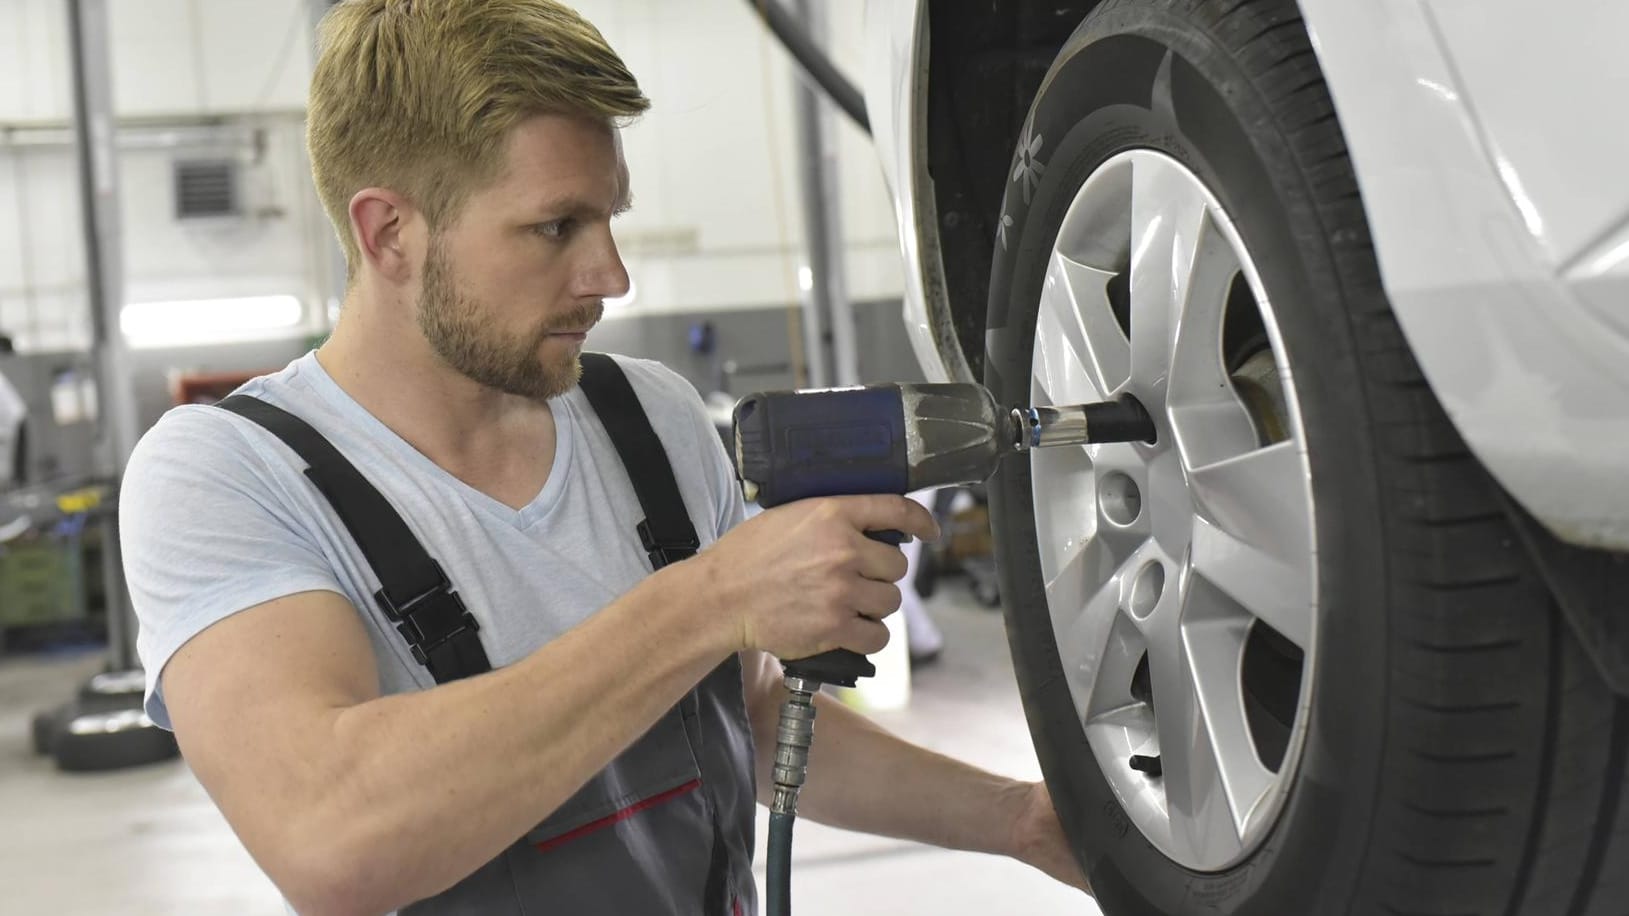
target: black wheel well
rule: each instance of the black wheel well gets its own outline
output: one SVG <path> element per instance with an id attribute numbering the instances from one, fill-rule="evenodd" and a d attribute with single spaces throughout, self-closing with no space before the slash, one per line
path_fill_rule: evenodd
<path id="1" fill-rule="evenodd" d="M 929 67 L 927 90 L 927 167 L 933 180 L 938 232 L 948 300 L 958 339 L 975 378 L 982 377 L 986 309 L 996 231 L 1011 155 L 1034 95 L 1062 45 L 1099 0 L 939 0 L 928 7 Z"/>

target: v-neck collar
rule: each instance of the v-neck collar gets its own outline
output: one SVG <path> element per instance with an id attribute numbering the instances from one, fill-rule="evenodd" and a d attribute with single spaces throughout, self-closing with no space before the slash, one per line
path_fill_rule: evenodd
<path id="1" fill-rule="evenodd" d="M 317 359 L 314 349 L 296 361 L 295 378 L 304 377 L 315 391 L 347 421 L 356 425 L 372 439 L 454 491 L 469 505 L 519 529 L 528 528 L 546 515 L 561 499 L 576 437 L 574 412 L 560 403 L 565 395 L 544 402 L 553 417 L 556 434 L 555 451 L 548 478 L 538 493 L 523 507 L 516 509 L 470 485 L 437 464 L 362 406 L 329 375 Z"/>

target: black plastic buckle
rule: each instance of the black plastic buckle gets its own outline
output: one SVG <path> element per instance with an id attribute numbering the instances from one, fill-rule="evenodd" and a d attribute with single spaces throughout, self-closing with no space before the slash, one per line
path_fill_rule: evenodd
<path id="1" fill-rule="evenodd" d="M 432 560 L 438 580 L 437 585 L 399 605 L 392 601 L 382 587 L 374 596 L 387 618 L 397 625 L 397 629 L 408 643 L 413 657 L 419 664 L 429 666 L 428 654 L 464 632 L 476 633 L 481 628 L 455 591 L 440 564 Z"/>
<path id="2" fill-rule="evenodd" d="M 637 525 L 637 530 L 643 546 L 646 550 L 653 566 L 653 570 L 659 570 L 670 564 L 682 561 L 693 556 L 699 551 L 700 546 L 698 538 L 693 534 L 683 538 L 658 540 L 651 530 L 648 518 Z"/>

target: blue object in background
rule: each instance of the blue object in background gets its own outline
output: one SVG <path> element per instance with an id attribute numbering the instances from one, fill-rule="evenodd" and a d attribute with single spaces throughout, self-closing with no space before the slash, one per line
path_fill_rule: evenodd
<path id="1" fill-rule="evenodd" d="M 690 324 L 688 335 L 688 341 L 691 351 L 702 355 L 711 355 L 716 347 L 716 329 L 711 321 L 701 321 Z"/>

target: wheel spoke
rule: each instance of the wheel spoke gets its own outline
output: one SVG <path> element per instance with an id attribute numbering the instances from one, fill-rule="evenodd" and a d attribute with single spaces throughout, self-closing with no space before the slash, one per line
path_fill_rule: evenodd
<path id="1" fill-rule="evenodd" d="M 1070 388 L 1067 395 L 1049 387 L 1048 393 L 1055 395 L 1054 403 L 1078 403 L 1088 398 L 1106 398 L 1129 379 L 1129 342 L 1116 320 L 1108 299 L 1107 284 L 1116 275 L 1084 264 L 1054 252 L 1045 278 L 1037 323 L 1037 356 L 1046 360 L 1048 375 L 1072 382 L 1074 373 L 1083 371 L 1092 389 Z"/>
<path id="2" fill-rule="evenodd" d="M 1132 695 L 1131 689 L 1137 670 L 1146 650 L 1146 639 L 1132 618 L 1115 606 L 1108 616 L 1108 625 L 1101 627 L 1103 640 L 1097 667 L 1085 675 L 1091 681 L 1090 694 L 1084 706 L 1088 724 L 1094 724 L 1104 716 L 1115 716 L 1127 708 L 1140 705 L 1140 701 Z"/>
<path id="3" fill-rule="evenodd" d="M 1187 862 L 1203 865 L 1228 859 L 1242 842 L 1228 799 L 1214 742 L 1195 688 L 1194 675 L 1181 631 L 1172 626 L 1149 643 L 1154 706 L 1167 809 L 1173 842 L 1183 849 Z"/>
<path id="4" fill-rule="evenodd" d="M 1275 775 L 1260 762 L 1245 714 L 1238 675 L 1250 626 L 1250 618 L 1227 606 L 1226 599 L 1201 587 L 1190 591 L 1184 615 L 1184 636 L 1201 713 L 1236 834 L 1244 836 L 1249 819 L 1274 782 Z"/>
<path id="5" fill-rule="evenodd" d="M 1153 734 L 1154 720 L 1151 708 L 1142 702 L 1136 700 L 1117 706 L 1113 706 L 1090 716 L 1087 723 L 1088 727 L 1096 727 L 1120 729 L 1129 740 L 1123 742 L 1127 753 L 1157 753 L 1157 745 L 1151 747 L 1146 739 Z"/>
<path id="6" fill-rule="evenodd" d="M 1160 159 L 1137 160 L 1133 169 L 1131 264 L 1131 375 L 1142 383 L 1150 385 L 1169 374 L 1181 307 L 1185 301 L 1208 205 L 1198 188 L 1178 170 Z"/>
<path id="7" fill-rule="evenodd" d="M 1167 397 L 1172 406 L 1223 400 L 1237 404 L 1228 385 L 1222 343 L 1225 306 L 1233 279 L 1240 269 L 1239 259 L 1217 222 L 1217 217 L 1206 209 L 1201 211 L 1197 227 L 1192 229 L 1191 260 L 1180 285 L 1177 302 L 1180 318 L 1174 334 L 1174 346 Z"/>
<path id="8" fill-rule="evenodd" d="M 1049 403 L 1062 405 L 1081 402 L 1101 397 L 1099 378 L 1095 375 L 1071 289 L 1060 266 L 1061 257 L 1054 255 L 1044 282 L 1037 318 L 1033 367 L 1034 381 Z"/>
<path id="9" fill-rule="evenodd" d="M 1087 548 L 1078 554 L 1078 559 L 1047 585 L 1048 601 L 1058 645 L 1059 656 L 1078 707 L 1088 720 L 1096 711 L 1122 706 L 1130 700 L 1129 681 L 1142 651 L 1142 637 L 1119 608 L 1120 583 L 1118 575 L 1103 575 L 1096 567 L 1107 564 L 1106 549 Z"/>
<path id="10" fill-rule="evenodd" d="M 1061 571 L 1092 543 L 1098 531 L 1092 462 L 1084 447 L 1037 450 L 1032 457 L 1032 473 L 1036 486 L 1033 501 L 1043 577 L 1050 582 L 1059 577 Z"/>
<path id="11" fill-rule="evenodd" d="M 1204 400 L 1195 399 L 1185 404 L 1171 406 L 1169 413 L 1178 451 L 1184 467 L 1190 469 L 1216 463 L 1257 449 L 1259 445 L 1249 414 L 1224 381 Z"/>
<path id="12" fill-rule="evenodd" d="M 1129 686 L 1146 646 L 1138 625 L 1123 610 L 1121 599 L 1128 580 L 1154 552 L 1153 544 L 1146 541 L 1128 555 L 1117 553 L 1109 541 L 1097 537 L 1056 577 L 1046 584 L 1060 656 L 1079 705 L 1088 720 L 1101 712 L 1121 707 L 1133 701 Z M 1080 608 L 1074 613 L 1059 613 L 1070 608 Z"/>
<path id="13" fill-rule="evenodd" d="M 1240 270 L 1239 259 L 1218 222 L 1226 217 L 1207 210 L 1197 232 L 1194 257 L 1182 300 L 1167 390 L 1172 425 L 1185 466 L 1192 468 L 1255 449 L 1258 444 L 1251 416 L 1235 392 L 1224 360 L 1223 333 L 1226 305 L 1232 283 Z"/>
<path id="14" fill-rule="evenodd" d="M 1299 568 L 1312 569 L 1313 509 L 1305 457 L 1298 442 L 1291 440 L 1192 469 L 1189 475 L 1191 489 L 1202 514 L 1222 531 L 1280 561 Z"/>
<path id="15" fill-rule="evenodd" d="M 1076 620 L 1103 585 L 1111 579 L 1114 562 L 1107 554 L 1108 548 L 1101 539 L 1090 538 L 1059 552 L 1052 563 L 1043 563 L 1044 586 L 1056 631 L 1062 633 L 1073 627 Z"/>
<path id="16" fill-rule="evenodd" d="M 1203 518 L 1195 521 L 1192 551 L 1194 573 L 1214 585 L 1251 614 L 1259 618 L 1303 650 L 1310 649 L 1313 615 L 1310 572 L 1304 565 L 1294 565 L 1243 541 Z"/>

